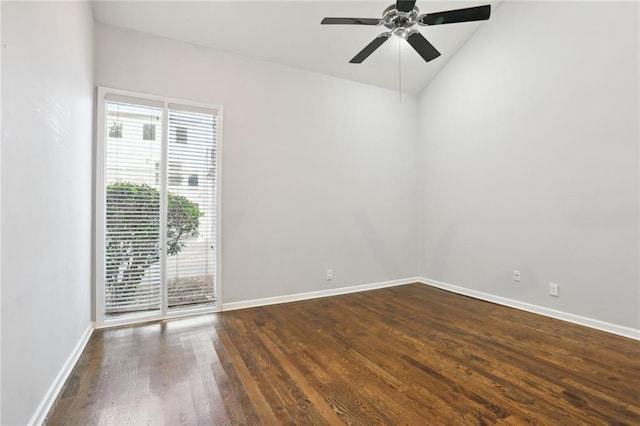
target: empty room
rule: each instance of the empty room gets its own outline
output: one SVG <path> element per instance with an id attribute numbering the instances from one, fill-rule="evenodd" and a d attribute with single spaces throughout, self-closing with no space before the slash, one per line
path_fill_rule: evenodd
<path id="1" fill-rule="evenodd" d="M 319 425 L 640 424 L 640 4 L 636 1 L 336 1 L 4 1 L 0 1 L 0 425 Z"/>

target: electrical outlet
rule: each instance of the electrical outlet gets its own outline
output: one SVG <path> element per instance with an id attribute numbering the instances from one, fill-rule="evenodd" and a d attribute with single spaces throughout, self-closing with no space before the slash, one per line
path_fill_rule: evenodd
<path id="1" fill-rule="evenodd" d="M 329 269 L 327 269 L 326 272 L 326 280 L 329 281 L 333 279 L 333 270 Z"/>
<path id="2" fill-rule="evenodd" d="M 549 294 L 554 297 L 559 297 L 559 284 L 554 283 L 550 283 L 549 286 Z"/>
<path id="3" fill-rule="evenodd" d="M 513 273 L 513 281 L 518 282 L 520 282 L 520 271 L 514 270 Z"/>

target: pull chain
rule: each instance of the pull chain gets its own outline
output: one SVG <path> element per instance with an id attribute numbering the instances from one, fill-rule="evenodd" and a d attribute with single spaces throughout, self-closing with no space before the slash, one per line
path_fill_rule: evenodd
<path id="1" fill-rule="evenodd" d="M 398 59 L 399 68 L 398 66 L 399 72 L 398 74 L 399 78 L 399 100 L 401 104 L 402 98 L 402 77 L 401 56 L 402 40 L 399 36 L 398 38 L 398 50 L 399 56 L 398 54 L 399 61 Z"/>

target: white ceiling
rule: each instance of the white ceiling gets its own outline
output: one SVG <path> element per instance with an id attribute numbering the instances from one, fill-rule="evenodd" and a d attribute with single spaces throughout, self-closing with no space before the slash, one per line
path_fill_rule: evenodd
<path id="1" fill-rule="evenodd" d="M 362 64 L 349 64 L 349 60 L 380 33 L 387 30 L 379 26 L 319 25 L 323 17 L 335 17 L 380 18 L 384 9 L 394 1 L 250 1 L 237 0 L 229 1 L 93 1 L 93 11 L 96 21 L 268 61 L 370 84 L 394 90 L 399 88 L 399 52 L 402 58 L 402 91 L 418 94 L 480 25 L 490 25 L 490 21 L 419 27 L 420 31 L 443 55 L 426 64 L 407 43 L 395 37 L 391 38 Z M 421 14 L 491 3 L 493 12 L 499 1 L 438 1 L 418 0 L 417 5 Z"/>

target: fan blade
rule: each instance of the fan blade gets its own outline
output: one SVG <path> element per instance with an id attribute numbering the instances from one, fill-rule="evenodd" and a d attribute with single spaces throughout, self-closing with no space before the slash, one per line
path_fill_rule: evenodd
<path id="1" fill-rule="evenodd" d="M 366 18 L 324 18 L 320 23 L 326 25 L 328 24 L 347 25 L 378 25 L 382 23 L 382 19 Z"/>
<path id="2" fill-rule="evenodd" d="M 407 37 L 407 41 L 426 62 L 428 62 L 440 56 L 440 52 L 419 32 L 415 30 L 412 30 Z"/>
<path id="3" fill-rule="evenodd" d="M 435 25 L 465 22 L 485 20 L 489 19 L 491 11 L 491 6 L 489 5 L 475 7 L 426 14 L 419 16 L 418 23 L 424 25 Z"/>
<path id="4" fill-rule="evenodd" d="M 416 0 L 397 0 L 396 3 L 396 8 L 398 11 L 407 13 L 413 11 L 414 5 L 415 7 Z"/>
<path id="5" fill-rule="evenodd" d="M 390 31 L 381 34 L 371 42 L 353 58 L 349 62 L 358 64 L 361 63 L 377 49 L 385 42 L 386 42 L 391 35 Z"/>

